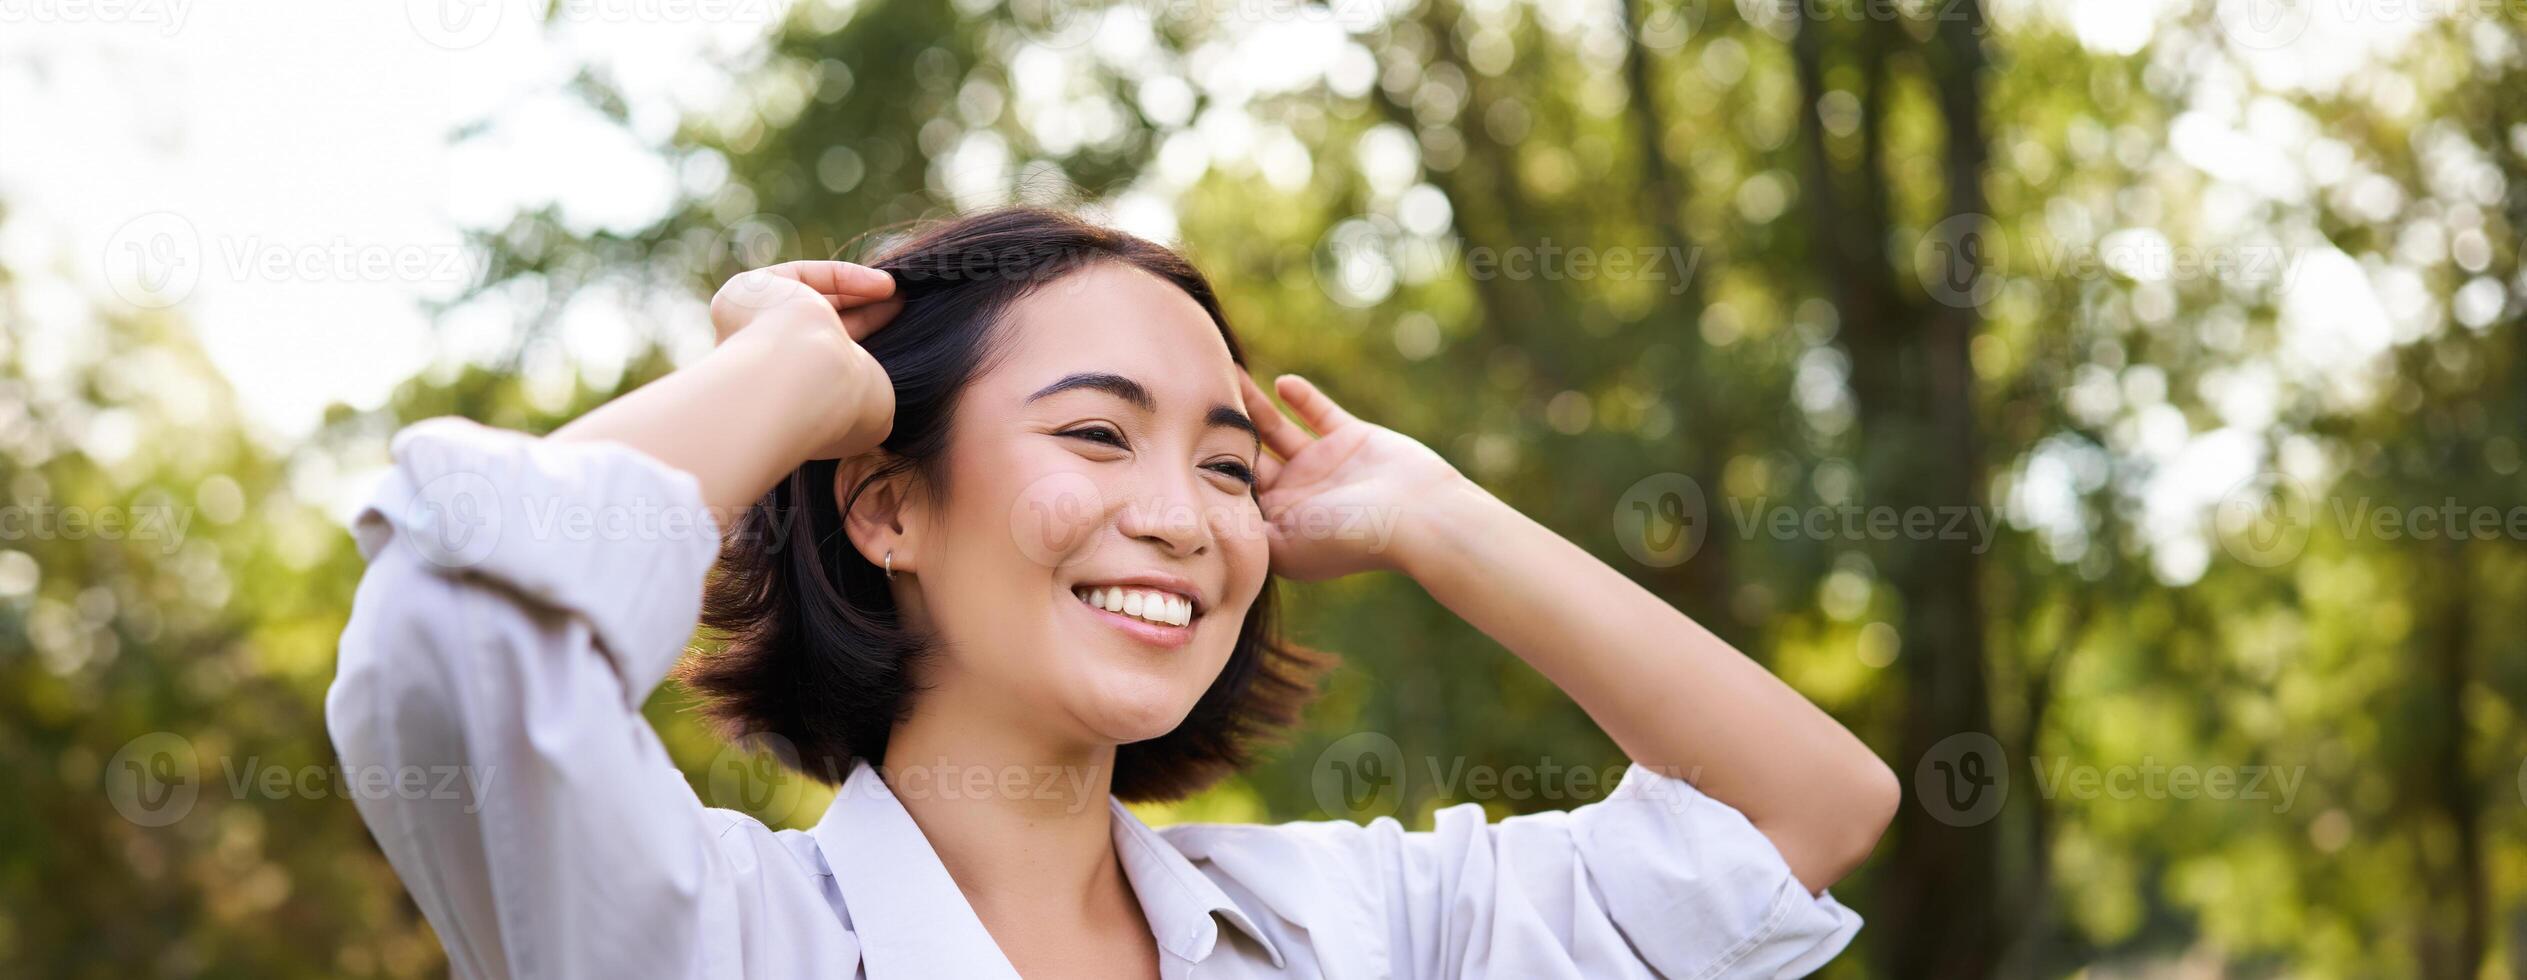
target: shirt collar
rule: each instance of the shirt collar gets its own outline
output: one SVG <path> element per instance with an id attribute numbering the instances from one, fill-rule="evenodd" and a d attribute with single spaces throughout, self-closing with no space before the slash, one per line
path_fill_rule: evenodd
<path id="1" fill-rule="evenodd" d="M 1019 979 L 908 812 L 866 760 L 859 760 L 812 833 L 834 874 L 871 976 L 935 976 Z M 1217 917 L 1225 917 L 1268 954 L 1276 968 L 1286 968 L 1281 953 L 1241 907 L 1162 836 L 1109 795 L 1115 848 L 1160 949 L 1187 962 L 1201 962 L 1213 952 L 1218 940 Z"/>
<path id="2" fill-rule="evenodd" d="M 1217 917 L 1224 917 L 1253 940 L 1270 957 L 1275 969 L 1286 969 L 1282 954 L 1250 917 L 1210 878 L 1199 871 L 1181 852 L 1118 801 L 1109 796 L 1116 850 L 1160 947 L 1189 962 L 1201 962 L 1212 953 L 1218 939 Z"/>

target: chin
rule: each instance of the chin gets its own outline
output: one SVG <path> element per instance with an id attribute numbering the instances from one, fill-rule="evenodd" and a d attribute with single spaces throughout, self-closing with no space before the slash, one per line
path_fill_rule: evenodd
<path id="1" fill-rule="evenodd" d="M 1065 593 L 1062 601 L 1076 607 L 1062 610 L 1056 620 L 1077 617 L 1061 624 L 1046 641 L 1049 648 L 1071 651 L 1058 678 L 1050 679 L 1046 690 L 1059 696 L 1062 710 L 1098 741 L 1120 745 L 1166 736 L 1180 725 L 1226 666 L 1231 652 L 1226 638 L 1204 634 L 1172 650 L 1147 646 L 1107 631 L 1109 627 L 1089 617 L 1105 615 L 1080 607 Z"/>
<path id="2" fill-rule="evenodd" d="M 1177 728 L 1194 707 L 1208 684 L 1188 689 L 1180 679 L 1127 676 L 1106 678 L 1085 695 L 1085 703 L 1077 705 L 1073 713 L 1082 719 L 1099 740 L 1120 745 L 1162 737 Z"/>

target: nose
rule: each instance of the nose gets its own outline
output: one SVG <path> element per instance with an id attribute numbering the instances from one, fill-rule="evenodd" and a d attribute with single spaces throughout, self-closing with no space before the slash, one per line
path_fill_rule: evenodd
<path id="1" fill-rule="evenodd" d="M 1181 468 L 1172 476 L 1146 472 L 1125 497 L 1117 523 L 1120 531 L 1129 538 L 1155 543 L 1173 557 L 1185 558 L 1201 555 L 1212 547 L 1211 527 L 1201 511 L 1202 499 L 1196 476 Z"/>

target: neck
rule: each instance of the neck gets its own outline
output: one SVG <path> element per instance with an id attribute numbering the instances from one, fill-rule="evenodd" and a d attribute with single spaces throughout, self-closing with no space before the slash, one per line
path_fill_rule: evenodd
<path id="1" fill-rule="evenodd" d="M 893 730 L 882 767 L 888 783 L 981 919 L 993 921 L 1040 921 L 1059 912 L 1113 907 L 1113 896 L 1130 892 L 1113 847 L 1110 799 L 1115 748 L 1112 744 L 1055 744 L 1021 727 L 1020 720 L 962 708 L 978 702 L 933 689 L 922 707 Z"/>

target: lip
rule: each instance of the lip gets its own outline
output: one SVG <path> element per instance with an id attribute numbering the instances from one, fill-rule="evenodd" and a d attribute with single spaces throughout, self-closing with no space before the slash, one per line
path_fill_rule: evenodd
<path id="1" fill-rule="evenodd" d="M 1063 595 L 1076 610 L 1145 644 L 1163 649 L 1181 648 L 1190 642 L 1194 633 L 1194 625 L 1200 623 L 1198 618 L 1184 626 L 1162 625 L 1089 606 L 1065 588 Z M 1099 582 L 1099 586 L 1119 584 L 1140 584 L 1155 588 L 1162 587 L 1151 583 Z"/>

